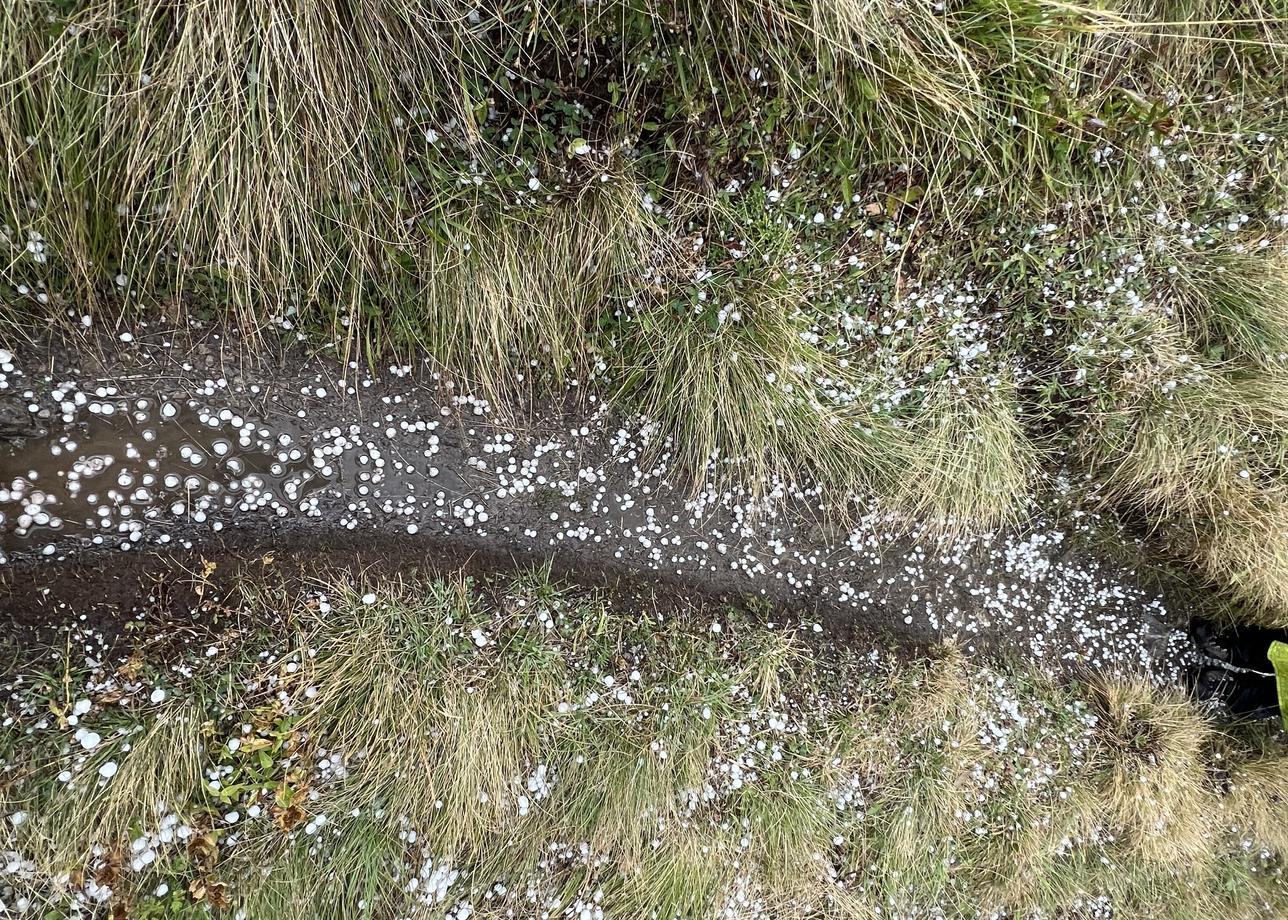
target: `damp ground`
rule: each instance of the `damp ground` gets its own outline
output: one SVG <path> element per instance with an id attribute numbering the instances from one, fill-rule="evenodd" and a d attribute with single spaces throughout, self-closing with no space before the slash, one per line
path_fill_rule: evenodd
<path id="1" fill-rule="evenodd" d="M 970 651 L 1031 659 L 1049 668 L 1142 666 L 1165 680 L 1177 677 L 1189 656 L 1185 587 L 1148 566 L 1127 538 L 1108 548 L 1103 534 L 1115 526 L 1059 486 L 1017 526 L 947 539 L 886 516 L 859 498 L 840 506 L 805 483 L 772 482 L 757 491 L 716 486 L 695 492 L 642 419 L 621 419 L 572 382 L 563 397 L 504 409 L 421 366 L 364 367 L 289 347 L 270 348 L 221 333 L 142 329 L 119 337 L 5 343 L 0 358 L 0 421 L 8 440 L 0 448 L 0 604 L 14 629 L 38 629 L 110 604 L 118 613 L 147 604 L 158 571 L 198 571 L 203 560 L 223 560 L 225 573 L 255 558 L 349 560 L 396 569 L 473 558 L 494 567 L 550 564 L 570 578 L 642 586 L 653 592 L 773 608 L 838 636 L 861 632 L 913 644 L 953 641 Z"/>

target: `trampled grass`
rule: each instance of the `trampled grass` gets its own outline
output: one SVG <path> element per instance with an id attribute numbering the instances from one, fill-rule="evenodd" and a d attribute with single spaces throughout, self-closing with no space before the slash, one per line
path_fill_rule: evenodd
<path id="1" fill-rule="evenodd" d="M 728 613 L 718 634 L 707 628 L 711 613 L 665 618 L 622 601 L 551 584 L 538 577 L 470 582 L 457 577 L 322 586 L 301 596 L 252 593 L 245 603 L 280 606 L 297 633 L 271 628 L 242 635 L 230 657 L 191 661 L 195 683 L 144 659 L 119 697 L 106 668 L 77 670 L 68 686 L 84 700 L 73 727 L 50 717 L 47 694 L 64 688 L 30 674 L 8 686 L 5 903 L 171 917 L 245 912 L 248 917 L 504 916 L 507 911 L 671 917 L 934 914 L 969 918 L 993 911 L 1063 915 L 1092 903 L 1102 910 L 1161 917 L 1271 915 L 1288 902 L 1281 860 L 1285 814 L 1277 786 L 1287 754 L 1274 734 L 1218 725 L 1185 697 L 1128 674 L 1088 683 L 991 668 L 948 648 L 911 661 L 889 652 L 823 648 Z M 199 731 L 153 744 L 178 713 L 199 714 Z M 50 827 L 77 845 L 50 862 Z M 73 735 L 101 731 L 103 746 L 86 751 Z M 119 768 L 109 777 L 98 771 L 109 752 Z M 237 660 L 237 677 L 212 680 Z"/>

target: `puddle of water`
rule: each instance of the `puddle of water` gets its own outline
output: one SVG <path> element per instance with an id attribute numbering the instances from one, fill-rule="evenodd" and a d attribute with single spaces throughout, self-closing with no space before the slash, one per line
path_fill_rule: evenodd
<path id="1" fill-rule="evenodd" d="M 141 539 L 147 524 L 160 521 L 200 523 L 219 509 L 285 514 L 300 509 L 317 489 L 336 479 L 341 469 L 338 457 L 308 449 L 300 432 L 291 426 L 248 418 L 230 409 L 212 409 L 193 402 L 138 398 L 90 402 L 66 426 L 0 451 L 0 549 L 29 549 L 70 537 L 92 537 L 98 542 L 133 542 Z"/>
<path id="2" fill-rule="evenodd" d="M 425 519 L 459 519 L 467 525 L 487 519 L 478 500 L 488 486 L 488 476 L 465 469 L 460 444 L 440 444 L 439 423 L 418 421 L 401 443 L 387 422 L 305 429 L 303 421 L 284 413 L 265 421 L 197 399 L 126 397 L 107 387 L 90 395 L 66 383 L 54 393 L 61 413 L 48 434 L 0 448 L 0 564 L 14 552 L 58 553 L 69 539 L 116 547 L 154 538 L 167 542 L 166 525 L 210 523 L 216 530 L 231 518 L 243 513 L 304 516 L 334 515 L 339 526 L 351 528 L 374 518 L 394 519 L 414 533 Z"/>

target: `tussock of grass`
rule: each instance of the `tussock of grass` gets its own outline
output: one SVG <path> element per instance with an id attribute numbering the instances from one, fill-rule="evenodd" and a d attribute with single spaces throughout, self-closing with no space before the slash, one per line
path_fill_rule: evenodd
<path id="1" fill-rule="evenodd" d="M 918 518 L 984 527 L 999 524 L 1014 516 L 1026 498 L 1037 463 L 1037 452 L 1020 423 L 1014 387 L 1008 378 L 980 388 L 980 393 L 970 392 L 957 383 L 948 383 L 928 393 L 925 403 L 904 434 L 906 466 L 894 498 L 895 504 Z"/>
<path id="2" fill-rule="evenodd" d="M 1142 512 L 1165 527 L 1168 538 L 1209 577 L 1249 602 L 1249 614 L 1271 624 L 1282 623 L 1288 606 L 1288 488 L 1284 480 L 1288 422 L 1288 391 L 1282 371 L 1227 364 L 1208 369 L 1166 353 L 1158 361 L 1119 386 L 1122 409 L 1105 416 L 1085 445 L 1109 499 Z"/>
<path id="3" fill-rule="evenodd" d="M 969 667 L 957 649 L 949 647 L 943 656 L 908 675 L 908 682 L 891 685 L 895 700 L 887 715 L 890 721 L 878 742 L 898 750 L 893 761 L 904 768 L 886 766 L 872 791 L 875 805 L 867 810 L 873 829 L 860 837 L 866 847 L 855 864 L 870 864 L 884 900 L 911 910 L 952 899 L 952 865 L 960 821 L 970 808 L 969 787 L 970 766 L 982 752 L 974 741 L 980 726 L 980 713 L 972 707 Z"/>
<path id="4" fill-rule="evenodd" d="M 718 94 L 740 98 L 736 75 L 762 71 L 789 111 L 824 110 L 822 119 L 863 162 L 912 164 L 953 209 L 962 208 L 964 196 L 951 194 L 961 184 L 984 179 L 1010 201 L 1021 200 L 1044 175 L 1059 176 L 1069 167 L 1069 139 L 1089 139 L 1083 115 L 1113 106 L 1114 83 L 1105 74 L 1130 73 L 1138 85 L 1190 86 L 1184 80 L 1209 73 L 1215 62 L 1248 46 L 1282 46 L 1282 12 L 1263 0 L 1246 16 L 1221 2 L 1163 4 L 1123 0 L 1110 4 L 1016 0 L 1002 4 L 975 1 L 943 6 L 930 0 L 788 0 L 767 5 L 723 0 L 716 3 L 685 4 L 679 20 L 694 23 L 694 36 L 683 47 Z"/>
<path id="5" fill-rule="evenodd" d="M 1115 831 L 1122 834 L 1143 860 L 1166 863 L 1197 863 L 1211 854 L 1211 839 L 1214 831 L 1209 784 L 1213 781 L 1206 762 L 1213 739 L 1213 728 L 1188 699 L 1179 693 L 1165 693 L 1141 680 L 1110 679 L 1094 682 L 1091 695 L 1092 709 L 1098 720 L 1102 755 L 1108 761 L 1100 803 L 1104 810 L 1099 818 Z"/>
<path id="6" fill-rule="evenodd" d="M 556 835 L 566 839 L 587 839 L 598 852 L 610 852 L 627 867 L 637 866 L 650 848 L 649 841 L 681 817 L 681 792 L 700 787 L 711 742 L 710 736 L 703 745 L 697 737 L 667 738 L 663 736 L 639 738 L 623 735 L 630 727 L 611 724 L 587 726 L 582 748 L 568 768 L 574 787 L 555 795 L 549 817 Z"/>
<path id="7" fill-rule="evenodd" d="M 779 776 L 771 772 L 756 786 L 735 797 L 731 807 L 738 827 L 753 841 L 749 854 L 761 867 L 761 880 L 770 891 L 780 892 L 785 901 L 809 903 L 823 896 L 836 830 L 835 809 L 826 794 L 829 777 L 822 763 L 808 763 L 809 757 L 794 754 L 791 768 Z"/>
<path id="8" fill-rule="evenodd" d="M 1193 253 L 1177 261 L 1176 297 L 1172 305 L 1183 329 L 1203 350 L 1222 349 L 1228 357 L 1279 367 L 1288 353 L 1288 260 L 1281 245 L 1266 239 L 1267 247 L 1256 249 L 1224 247 Z"/>
<path id="9" fill-rule="evenodd" d="M 340 819 L 334 844 L 323 853 L 316 847 L 293 846 L 284 839 L 260 839 L 245 845 L 255 854 L 244 863 L 244 876 L 234 893 L 237 908 L 249 916 L 279 917 L 308 916 L 323 920 L 344 920 L 360 904 L 374 916 L 391 916 L 406 908 L 408 902 L 406 866 L 410 846 L 366 816 Z"/>
<path id="10" fill-rule="evenodd" d="M 1257 495 L 1242 503 L 1234 503 L 1209 525 L 1210 529 L 1198 546 L 1197 561 L 1200 568 L 1214 583 L 1224 586 L 1245 604 L 1239 615 L 1242 619 L 1274 627 L 1288 625 L 1288 497 L 1281 490 L 1270 496 Z"/>
<path id="11" fill-rule="evenodd" d="M 195 275 L 212 282 L 252 329 L 283 299 L 361 291 L 372 275 L 382 275 L 387 251 L 406 239 L 404 220 L 409 204 L 403 187 L 390 182 L 391 170 L 405 170 L 407 139 L 394 129 L 415 106 L 447 114 L 467 109 L 462 76 L 486 64 L 484 52 L 471 38 L 464 10 L 447 1 L 345 4 L 229 2 L 175 4 L 137 0 L 77 5 L 67 19 L 59 3 L 18 3 L 2 41 L 9 111 L 24 114 L 5 143 L 11 159 L 11 204 L 19 196 L 37 201 L 39 209 L 16 227 L 39 229 L 82 282 L 78 292 L 92 296 L 119 271 L 130 290 L 181 292 Z"/>
<path id="12" fill-rule="evenodd" d="M 1174 367 L 1164 369 L 1150 385 L 1153 392 L 1110 427 L 1100 449 L 1110 458 L 1107 486 L 1117 499 L 1159 507 L 1167 514 L 1191 514 L 1196 517 L 1216 517 L 1243 492 L 1273 484 L 1281 456 L 1276 432 L 1288 421 L 1288 405 L 1282 399 L 1288 392 L 1269 378 L 1248 375 L 1228 376 L 1198 371 L 1197 380 L 1171 389 L 1164 381 L 1176 382 L 1187 371 Z"/>
<path id="13" fill-rule="evenodd" d="M 325 602 L 293 607 L 305 641 L 262 656 L 261 675 L 208 713 L 217 735 L 242 742 L 203 748 L 197 761 L 224 789 L 172 773 L 171 744 L 136 743 L 122 758 L 121 785 L 81 786 L 98 759 L 77 766 L 73 788 L 62 788 L 39 758 L 41 731 L 9 752 L 33 828 L 60 827 L 52 818 L 74 818 L 86 873 L 103 872 L 101 815 L 141 814 L 141 797 L 173 798 L 186 780 L 186 852 L 161 847 L 160 870 L 187 906 L 196 898 L 231 903 L 258 917 L 440 914 L 464 902 L 480 912 L 597 904 L 608 914 L 703 917 L 728 904 L 740 910 L 873 916 L 929 911 L 967 918 L 982 908 L 1060 916 L 1090 898 L 1136 914 L 1166 915 L 1288 900 L 1277 871 L 1281 797 L 1261 787 L 1282 777 L 1282 742 L 1226 734 L 1184 698 L 1135 678 L 1105 678 L 1090 686 L 990 670 L 949 649 L 921 663 L 859 654 L 824 660 L 812 650 L 773 640 L 792 676 L 764 694 L 764 630 L 730 615 L 720 636 L 683 619 L 663 623 L 531 580 L 484 585 L 448 580 L 328 587 Z M 9 880 L 56 903 L 74 896 L 79 883 L 53 875 L 64 865 L 25 869 Z M 159 876 L 122 866 L 111 898 L 146 906 Z M 42 838 L 17 834 L 20 865 Z"/>
<path id="14" fill-rule="evenodd" d="M 1274 46 L 1283 44 L 1284 10 L 1277 0 L 1252 0 L 1234 5 L 1226 0 L 1121 0 L 1113 6 L 1119 20 L 1111 26 L 1111 33 L 1121 38 L 1121 42 L 1108 42 L 1119 55 L 1137 55 L 1153 53 L 1156 66 L 1161 70 L 1175 75 L 1179 85 L 1203 73 L 1214 57 L 1218 59 L 1260 45 Z"/>
<path id="15" fill-rule="evenodd" d="M 616 351 L 620 366 L 614 368 L 615 400 L 649 420 L 656 451 L 699 484 L 737 485 L 766 490 L 813 481 L 833 495 L 875 496 L 908 517 L 947 527 L 990 527 L 1010 519 L 1026 499 L 1038 456 L 1020 422 L 1018 401 L 1011 375 L 947 376 L 900 410 L 878 406 L 879 378 L 844 355 L 820 348 L 810 322 L 810 278 L 789 267 L 800 244 L 798 233 L 753 202 L 735 213 L 715 202 L 697 210 L 726 229 L 723 243 L 700 250 L 704 259 L 695 269 L 684 252 L 671 253 L 672 271 L 688 278 L 687 299 L 641 296 L 644 305 L 631 313 Z"/>
<path id="16" fill-rule="evenodd" d="M 559 377 L 577 365 L 584 367 L 592 356 L 597 313 L 608 298 L 624 298 L 637 279 L 648 237 L 640 189 L 628 180 L 592 183 L 571 198 L 533 212 L 473 216 L 461 233 L 461 241 L 445 245 L 429 244 L 418 258 L 423 284 L 412 303 L 398 312 L 394 334 L 400 340 L 419 346 L 446 367 L 465 374 L 497 391 L 514 388 L 517 376 L 532 383 L 547 368 Z"/>
<path id="17" fill-rule="evenodd" d="M 1288 591 L 1288 379 L 1283 363 L 1288 325 L 1288 291 L 1279 248 L 1269 245 L 1257 248 L 1211 246 L 1182 254 L 1156 315 L 1145 314 L 1121 347 L 1129 368 L 1114 382 L 1109 410 L 1093 421 L 1083 447 L 1109 499 L 1147 516 L 1181 554 L 1190 557 L 1205 576 L 1246 602 L 1246 615 L 1272 625 L 1288 622 Z"/>
<path id="18" fill-rule="evenodd" d="M 1252 846 L 1265 848 L 1275 852 L 1283 852 L 1288 843 L 1288 764 L 1278 757 L 1254 754 L 1249 756 L 1244 755 L 1228 776 L 1229 791 L 1222 817 L 1231 823 L 1233 830 Z"/>
<path id="19" fill-rule="evenodd" d="M 741 316 L 714 324 L 706 318 L 667 307 L 657 307 L 635 318 L 624 349 L 630 360 L 621 379 L 618 399 L 640 409 L 656 427 L 656 439 L 665 441 L 675 464 L 702 479 L 730 480 L 765 485 L 771 475 L 791 483 L 810 475 L 833 488 L 887 492 L 896 463 L 885 421 L 860 402 L 855 383 L 844 371 L 802 340 L 793 305 L 781 291 L 754 282 L 740 289 L 732 305 Z"/>
<path id="20" fill-rule="evenodd" d="M 388 827 L 407 821 L 420 828 L 432 827 L 435 844 L 449 855 L 475 844 L 497 828 L 511 801 L 515 780 L 534 752 L 552 692 L 548 675 L 535 671 L 474 682 L 468 672 L 454 673 L 450 664 L 461 659 L 448 641 L 449 624 L 467 621 L 471 601 L 466 584 L 435 583 L 428 595 L 412 606 L 380 602 L 383 609 L 369 610 L 352 591 L 343 591 L 337 599 L 338 614 L 315 618 L 309 638 L 317 703 L 306 705 L 301 725 L 332 740 L 351 760 L 355 780 L 337 791 L 337 809 L 379 812 Z"/>
<path id="21" fill-rule="evenodd" d="M 861 130 L 868 130 L 880 137 L 883 144 L 904 144 L 904 154 L 912 156 L 948 136 L 973 145 L 981 140 L 980 128 L 987 104 L 978 65 L 946 19 L 929 3 L 865 3 L 854 0 L 813 0 L 807 4 L 809 29 L 820 60 L 834 63 L 841 77 L 837 89 L 840 100 L 865 100 L 863 105 L 838 107 L 837 117 L 844 122 L 852 118 Z M 782 73 L 804 73 L 804 59 L 786 59 L 779 62 Z"/>
<path id="22" fill-rule="evenodd" d="M 632 871 L 609 876 L 604 891 L 604 900 L 626 916 L 647 917 L 698 917 L 716 915 L 721 905 L 722 897 L 735 873 L 734 861 L 736 849 L 728 834 L 684 828 L 679 828 L 656 840 L 656 847 L 642 857 Z"/>

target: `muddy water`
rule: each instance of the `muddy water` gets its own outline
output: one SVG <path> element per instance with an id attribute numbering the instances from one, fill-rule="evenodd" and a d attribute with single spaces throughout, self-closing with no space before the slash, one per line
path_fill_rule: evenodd
<path id="1" fill-rule="evenodd" d="M 216 509 L 261 510 L 281 514 L 307 507 L 311 492 L 341 477 L 341 464 L 331 457 L 311 454 L 299 429 L 278 419 L 271 426 L 233 411 L 202 408 L 194 401 L 135 399 L 96 399 L 66 412 L 71 418 L 56 431 L 0 450 L 0 469 L 7 471 L 0 487 L 0 546 L 10 552 L 37 546 L 51 555 L 60 539 L 86 536 L 96 543 L 138 542 L 150 524 L 165 522 L 203 523 Z"/>

